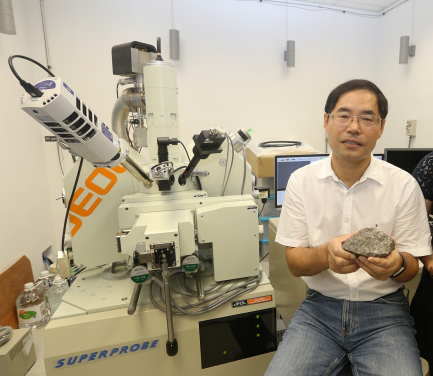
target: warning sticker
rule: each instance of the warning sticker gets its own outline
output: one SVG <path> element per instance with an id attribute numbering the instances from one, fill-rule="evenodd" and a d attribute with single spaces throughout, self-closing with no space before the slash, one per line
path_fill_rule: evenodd
<path id="1" fill-rule="evenodd" d="M 250 299 L 246 299 L 232 302 L 232 308 L 233 308 L 250 305 L 267 302 L 272 301 L 272 295 L 266 295 L 268 296 L 264 296 Z"/>

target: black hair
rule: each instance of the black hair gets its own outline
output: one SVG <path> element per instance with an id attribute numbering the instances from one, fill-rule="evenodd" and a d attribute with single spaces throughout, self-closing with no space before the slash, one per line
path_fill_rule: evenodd
<path id="1" fill-rule="evenodd" d="M 361 79 L 353 79 L 342 84 L 333 89 L 329 95 L 326 102 L 325 107 L 325 113 L 331 113 L 334 109 L 340 97 L 344 94 L 351 91 L 358 90 L 366 90 L 371 92 L 376 95 L 379 113 L 381 118 L 385 119 L 388 113 L 388 102 L 386 98 L 378 87 L 370 81 Z"/>

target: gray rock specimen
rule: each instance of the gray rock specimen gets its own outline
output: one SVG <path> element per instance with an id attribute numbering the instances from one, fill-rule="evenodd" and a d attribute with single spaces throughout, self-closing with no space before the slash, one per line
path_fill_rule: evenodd
<path id="1" fill-rule="evenodd" d="M 395 248 L 395 243 L 393 238 L 382 231 L 381 231 L 376 228 L 363 228 L 358 232 L 347 240 L 343 245 L 343 249 L 352 253 L 357 256 L 374 257 L 387 257 Z"/>

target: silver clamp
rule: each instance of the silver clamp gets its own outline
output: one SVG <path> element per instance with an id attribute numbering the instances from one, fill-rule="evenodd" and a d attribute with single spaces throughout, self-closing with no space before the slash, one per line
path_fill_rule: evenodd
<path id="1" fill-rule="evenodd" d="M 173 168 L 173 163 L 169 161 L 165 161 L 167 162 L 162 162 L 155 165 L 150 168 L 149 173 L 150 178 L 154 180 L 169 180 L 171 176 L 173 176 L 174 169 Z"/>

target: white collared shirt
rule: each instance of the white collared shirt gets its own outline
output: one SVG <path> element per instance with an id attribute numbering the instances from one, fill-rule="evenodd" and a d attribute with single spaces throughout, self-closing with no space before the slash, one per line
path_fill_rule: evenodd
<path id="1" fill-rule="evenodd" d="M 361 179 L 349 189 L 337 177 L 331 166 L 331 157 L 317 161 L 294 172 L 291 176 L 287 186 L 276 238 L 277 243 L 291 247 L 316 247 L 328 242 L 335 237 L 342 236 L 365 227 L 375 227 L 396 238 L 398 252 L 405 252 L 417 257 L 431 254 L 430 233 L 424 199 L 418 184 L 410 174 L 386 162 L 371 156 L 371 162 Z M 396 291 L 403 284 L 390 279 L 380 281 L 375 279 L 362 269 L 350 274 L 338 274 L 328 269 L 314 276 L 301 277 L 309 287 L 329 297 L 357 301 L 369 301 Z"/>

